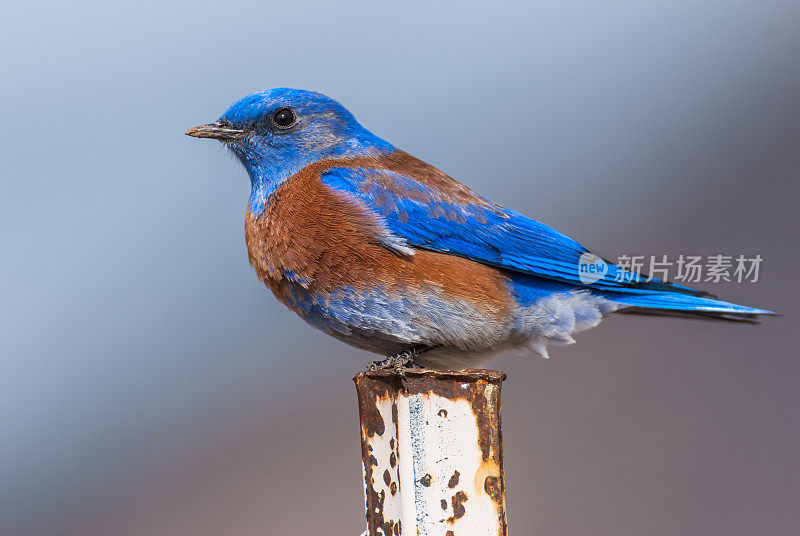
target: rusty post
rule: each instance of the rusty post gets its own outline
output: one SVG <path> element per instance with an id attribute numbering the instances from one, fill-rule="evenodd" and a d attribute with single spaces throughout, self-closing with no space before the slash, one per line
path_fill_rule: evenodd
<path id="1" fill-rule="evenodd" d="M 367 536 L 423 535 L 428 536 L 482 536 L 507 534 L 500 408 L 500 384 L 505 378 L 505 373 L 488 370 L 440 371 L 413 368 L 401 374 L 391 370 L 363 372 L 355 377 L 359 403 L 367 530 Z"/>

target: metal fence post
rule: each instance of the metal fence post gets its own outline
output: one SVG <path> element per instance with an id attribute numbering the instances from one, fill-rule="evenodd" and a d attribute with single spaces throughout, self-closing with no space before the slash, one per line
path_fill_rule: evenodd
<path id="1" fill-rule="evenodd" d="M 369 536 L 421 535 L 426 536 L 482 536 L 507 534 L 500 408 L 500 384 L 505 378 L 505 373 L 488 370 L 442 371 L 410 369 L 401 374 L 392 370 L 362 372 L 355 377 L 359 403 L 367 530 Z"/>

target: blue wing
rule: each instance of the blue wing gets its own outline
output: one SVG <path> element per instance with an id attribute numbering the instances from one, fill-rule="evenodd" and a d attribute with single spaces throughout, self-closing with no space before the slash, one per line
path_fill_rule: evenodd
<path id="1" fill-rule="evenodd" d="M 665 309 L 723 311 L 734 313 L 761 314 L 769 312 L 709 299 L 707 294 L 690 288 L 671 284 L 627 271 L 613 264 L 597 259 L 602 265 L 596 280 L 587 285 L 580 276 L 579 265 L 582 256 L 590 251 L 574 240 L 550 227 L 489 201 L 438 170 L 435 178 L 423 177 L 419 180 L 402 172 L 385 169 L 349 167 L 332 167 L 322 173 L 321 180 L 331 188 L 356 200 L 381 217 L 390 231 L 414 247 L 456 255 L 504 269 L 592 289 L 620 302 L 639 307 Z"/>
<path id="2" fill-rule="evenodd" d="M 578 270 L 581 255 L 590 253 L 581 244 L 554 229 L 516 212 L 493 203 L 458 184 L 460 195 L 456 196 L 440 187 L 430 186 L 394 171 L 337 167 L 325 171 L 320 179 L 330 187 L 354 198 L 383 218 L 386 225 L 391 231 L 415 247 L 453 254 L 498 267 L 582 286 Z M 610 290 L 636 290 L 636 284 L 644 282 L 644 277 L 625 271 L 626 281 L 620 281 L 623 269 L 606 262 L 605 274 L 592 284 L 592 288 Z M 469 198 L 465 199 L 463 193 L 469 191 Z"/>

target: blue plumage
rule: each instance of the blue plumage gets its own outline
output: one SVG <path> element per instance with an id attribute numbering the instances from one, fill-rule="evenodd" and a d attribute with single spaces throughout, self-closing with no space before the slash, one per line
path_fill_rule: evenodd
<path id="1" fill-rule="evenodd" d="M 437 349 L 424 357 L 426 363 L 439 366 L 474 365 L 475 355 L 489 355 L 506 348 L 528 346 L 545 355 L 547 345 L 572 343 L 572 335 L 597 324 L 603 316 L 615 311 L 649 312 L 747 320 L 770 311 L 719 301 L 703 292 L 638 275 L 594 256 L 596 275 L 588 282 L 578 268 L 590 251 L 571 238 L 516 211 L 495 204 L 431 166 L 410 156 L 363 128 L 343 106 L 320 93 L 282 88 L 247 96 L 230 107 L 216 123 L 190 129 L 189 135 L 221 139 L 240 160 L 251 178 L 252 188 L 248 211 L 247 238 L 251 264 L 276 295 L 311 324 L 358 347 L 385 353 L 398 352 L 409 346 Z"/>

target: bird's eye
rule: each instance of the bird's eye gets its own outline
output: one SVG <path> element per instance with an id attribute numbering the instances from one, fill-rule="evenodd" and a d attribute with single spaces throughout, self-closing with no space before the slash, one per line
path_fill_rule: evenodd
<path id="1" fill-rule="evenodd" d="M 296 121 L 296 117 L 294 113 L 291 109 L 287 108 L 281 108 L 273 115 L 272 119 L 275 125 L 281 128 L 287 128 L 293 125 Z"/>

